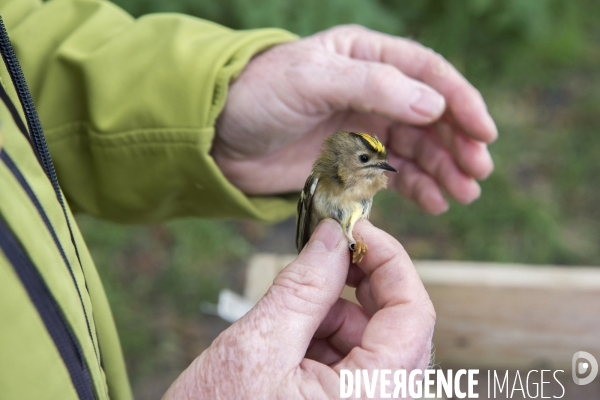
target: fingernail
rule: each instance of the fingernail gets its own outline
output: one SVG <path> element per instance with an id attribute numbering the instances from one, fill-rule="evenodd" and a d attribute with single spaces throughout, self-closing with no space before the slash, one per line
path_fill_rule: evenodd
<path id="1" fill-rule="evenodd" d="M 330 252 L 336 249 L 342 237 L 342 233 L 341 226 L 336 222 L 330 219 L 326 219 L 319 223 L 319 224 L 312 235 L 307 247 L 307 250 L 321 252 Z"/>
<path id="2" fill-rule="evenodd" d="M 427 117 L 437 117 L 442 114 L 445 107 L 445 100 L 442 96 L 435 92 L 431 90 L 424 89 L 420 89 L 413 99 L 410 104 L 411 109 L 420 114 Z"/>
<path id="3" fill-rule="evenodd" d="M 497 139 L 498 135 L 498 130 L 496 125 L 492 117 L 488 114 L 486 117 L 485 124 L 488 130 L 491 134 L 490 143 L 495 141 Z"/>

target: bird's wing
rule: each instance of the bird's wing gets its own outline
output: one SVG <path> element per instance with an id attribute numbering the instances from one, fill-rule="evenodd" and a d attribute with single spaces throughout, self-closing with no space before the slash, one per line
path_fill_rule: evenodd
<path id="1" fill-rule="evenodd" d="M 314 195 L 319 179 L 312 171 L 307 179 L 299 200 L 297 210 L 296 242 L 298 252 L 300 252 L 309 239 L 311 234 L 310 229 L 311 216 L 313 195 Z"/>

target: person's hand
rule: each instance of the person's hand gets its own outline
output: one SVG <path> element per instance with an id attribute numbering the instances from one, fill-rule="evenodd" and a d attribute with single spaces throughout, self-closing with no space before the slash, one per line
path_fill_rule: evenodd
<path id="1" fill-rule="evenodd" d="M 229 398 L 234 399 L 251 399 L 340 398 L 340 369 L 375 369 L 406 370 L 407 377 L 413 369 L 425 370 L 429 362 L 435 315 L 434 309 L 409 257 L 400 244 L 392 237 L 363 220 L 356 224 L 355 234 L 364 238 L 370 249 L 359 266 L 352 265 L 349 272 L 350 256 L 340 225 L 332 220 L 323 220 L 299 256 L 278 275 L 269 291 L 250 312 L 227 329 L 183 372 L 166 393 L 163 399 Z M 357 288 L 356 295 L 362 307 L 339 298 L 346 281 Z"/>
<path id="2" fill-rule="evenodd" d="M 475 179 L 484 179 L 493 170 L 493 163 L 485 145 L 497 137 L 496 127 L 479 92 L 450 64 L 443 57 L 411 40 L 385 35 L 357 26 L 340 26 L 298 41 L 276 46 L 255 57 L 231 86 L 226 105 L 219 119 L 212 153 L 218 165 L 229 180 L 246 194 L 273 194 L 300 190 L 317 156 L 324 138 L 340 129 L 364 131 L 379 136 L 390 152 L 390 164 L 401 172 L 390 176 L 390 184 L 425 210 L 435 214 L 445 211 L 449 205 L 442 194 L 442 190 L 461 203 L 469 203 L 478 197 L 481 191 Z"/>

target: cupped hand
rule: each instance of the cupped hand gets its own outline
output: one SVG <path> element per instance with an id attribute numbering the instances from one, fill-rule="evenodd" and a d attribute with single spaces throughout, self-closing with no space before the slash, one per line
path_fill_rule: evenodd
<path id="1" fill-rule="evenodd" d="M 368 242 L 369 250 L 359 266 L 350 264 L 350 255 L 340 225 L 332 220 L 323 220 L 298 258 L 281 272 L 268 292 L 251 311 L 223 332 L 174 382 L 163 399 L 229 398 L 244 399 L 340 398 L 340 371 L 361 369 L 371 371 L 375 369 L 406 370 L 407 377 L 413 369 L 424 370 L 428 365 L 435 318 L 434 309 L 408 255 L 395 239 L 365 221 L 358 222 L 354 232 Z M 349 284 L 357 287 L 357 297 L 362 306 L 339 298 L 347 278 Z"/>
<path id="2" fill-rule="evenodd" d="M 298 41 L 276 46 L 255 57 L 231 86 L 227 102 L 218 122 L 212 154 L 227 178 L 245 193 L 253 195 L 273 194 L 300 190 L 319 152 L 324 138 L 340 129 L 365 131 L 376 135 L 387 145 L 391 163 L 401 173 L 390 175 L 390 186 L 398 190 L 428 212 L 436 214 L 447 210 L 448 204 L 442 193 L 447 193 L 461 203 L 468 203 L 479 197 L 480 189 L 476 180 L 485 178 L 493 170 L 493 163 L 486 145 L 497 138 L 496 127 L 479 92 L 445 59 L 431 50 L 411 40 L 378 33 L 359 26 L 340 26 Z"/>

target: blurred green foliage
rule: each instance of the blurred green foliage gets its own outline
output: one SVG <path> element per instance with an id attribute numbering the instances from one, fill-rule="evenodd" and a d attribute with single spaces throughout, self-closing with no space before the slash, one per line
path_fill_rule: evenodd
<path id="1" fill-rule="evenodd" d="M 593 0 L 404 0 L 307 0 L 301 3 L 284 0 L 114 0 L 136 17 L 151 12 L 181 12 L 209 19 L 238 30 L 276 26 L 305 36 L 338 24 L 357 23 L 373 29 L 418 40 L 445 56 L 482 92 L 499 127 L 500 139 L 490 147 L 497 169 L 482 185 L 482 197 L 469 207 L 453 203 L 449 212 L 439 217 L 427 216 L 406 200 L 391 192 L 377 194 L 372 221 L 399 239 L 412 257 L 421 258 L 559 264 L 600 265 L 600 74 L 600 2 Z M 106 287 L 119 328 L 135 392 L 140 397 L 157 397 L 174 376 L 215 337 L 205 331 L 217 322 L 205 323 L 197 308 L 201 301 L 216 302 L 219 289 L 224 286 L 241 289 L 242 268 L 258 243 L 268 240 L 273 229 L 258 223 L 186 220 L 150 227 L 123 227 L 79 216 L 80 223 Z M 293 229 L 288 240 L 293 244 Z"/>
<path id="2" fill-rule="evenodd" d="M 251 29 L 269 26 L 280 27 L 304 36 L 341 24 L 356 23 L 386 33 L 414 38 L 444 55 L 472 79 L 486 81 L 506 78 L 527 80 L 538 79 L 554 72 L 547 66 L 574 65 L 581 62 L 585 46 L 595 43 L 587 34 L 599 23 L 600 3 L 592 0 L 563 1 L 559 0 L 462 0 L 450 1 L 428 0 L 307 0 L 300 3 L 283 0 L 220 0 L 117 0 L 116 2 L 135 16 L 153 12 L 182 12 L 208 19 L 235 29 Z"/>

